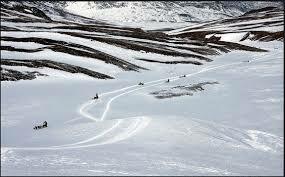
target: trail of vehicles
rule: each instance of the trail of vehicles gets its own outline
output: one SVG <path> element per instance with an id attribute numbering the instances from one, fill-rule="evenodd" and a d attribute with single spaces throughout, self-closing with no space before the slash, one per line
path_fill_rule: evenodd
<path id="1" fill-rule="evenodd" d="M 36 129 L 35 130 L 47 127 L 47 122 L 45 121 L 43 124 L 43 125 L 36 126 L 32 129 Z M 92 98 L 93 100 L 98 99 L 99 99 L 98 93 L 96 93 L 96 96 Z M 185 74 L 181 76 L 178 78 L 182 78 L 187 76 Z M 138 86 L 139 85 L 144 85 L 144 83 L 143 82 L 139 82 Z M 167 78 L 166 83 L 169 83 L 170 81 L 170 79 L 168 79 Z M 242 62 L 251 62 L 248 60 L 244 61 Z"/>

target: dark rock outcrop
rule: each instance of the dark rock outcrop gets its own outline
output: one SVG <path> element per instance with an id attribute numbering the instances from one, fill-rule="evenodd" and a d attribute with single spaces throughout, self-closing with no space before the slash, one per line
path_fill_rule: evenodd
<path id="1" fill-rule="evenodd" d="M 184 96 L 189 95 L 187 96 L 192 96 L 194 94 L 193 92 L 201 91 L 206 90 L 202 87 L 205 85 L 214 84 L 218 84 L 218 82 L 204 82 L 196 84 L 191 85 L 191 84 L 187 86 L 177 86 L 170 88 L 167 90 L 161 90 L 149 93 L 155 96 L 156 98 L 161 99 L 176 97 Z"/>
<path id="2" fill-rule="evenodd" d="M 24 66 L 32 68 L 40 68 L 45 67 L 54 69 L 64 71 L 71 73 L 81 73 L 95 78 L 104 79 L 113 79 L 113 77 L 97 72 L 84 68 L 77 66 L 72 65 L 64 63 L 57 62 L 48 60 L 15 60 L 1 59 L 1 65 L 14 66 Z M 2 74 L 6 75 L 5 72 L 1 73 Z M 2 81 L 2 76 L 1 79 Z"/>
<path id="3" fill-rule="evenodd" d="M 1 66 L 1 81 L 9 81 L 26 80 L 30 80 L 34 79 L 38 76 L 47 76 L 49 75 L 43 74 L 41 73 L 36 71 L 32 72 L 27 72 L 29 71 L 22 72 L 15 70 L 3 68 Z"/>

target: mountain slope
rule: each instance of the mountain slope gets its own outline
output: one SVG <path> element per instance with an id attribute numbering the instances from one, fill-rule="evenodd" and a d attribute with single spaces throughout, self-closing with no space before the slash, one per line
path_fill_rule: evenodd
<path id="1" fill-rule="evenodd" d="M 150 21 L 163 22 L 197 22 L 213 20 L 237 16 L 241 15 L 248 11 L 265 7 L 270 6 L 274 6 L 281 7 L 283 6 L 282 2 L 267 2 L 263 1 L 257 2 L 253 2 L 215 1 L 185 1 L 165 2 L 161 1 L 147 2 L 142 1 L 138 2 L 126 2 L 122 1 L 118 2 L 91 1 L 87 2 L 69 2 L 64 5 L 64 8 L 74 13 L 86 16 L 92 18 L 100 20 L 104 20 L 112 22 L 146 22 Z"/>
<path id="2" fill-rule="evenodd" d="M 48 5 L 36 7 L 34 3 L 8 3 L 2 2 L 1 9 L 1 53 L 2 59 L 21 59 L 25 60 L 30 59 L 51 60 L 57 62 L 65 62 L 68 64 L 75 65 L 96 71 L 98 69 L 102 74 L 109 75 L 107 78 L 115 77 L 114 72 L 118 73 L 119 69 L 129 71 L 138 71 L 148 69 L 148 63 L 152 62 L 168 64 L 177 64 L 179 63 L 199 65 L 212 61 L 211 56 L 220 54 L 234 50 L 241 50 L 259 52 L 267 52 L 265 50 L 230 41 L 217 40 L 217 38 L 210 38 L 205 35 L 218 34 L 222 33 L 225 34 L 236 32 L 245 32 L 253 34 L 253 31 L 258 31 L 259 36 L 266 26 L 267 32 L 271 32 L 273 28 L 279 30 L 277 39 L 282 39 L 281 31 L 283 24 L 283 11 L 276 8 L 272 9 L 266 9 L 259 12 L 245 14 L 241 16 L 199 24 L 200 25 L 169 31 L 147 31 L 137 28 L 119 26 L 100 22 L 68 13 L 64 11 L 54 10 L 50 12 L 52 8 Z M 111 68 L 106 70 L 102 68 Z M 27 46 L 21 45 L 26 43 Z M 68 59 L 70 57 L 75 59 Z"/>
<path id="3" fill-rule="evenodd" d="M 93 175 L 174 176 L 190 175 L 235 176 L 279 176 L 283 175 L 284 135 L 284 28 L 284 12 L 273 7 L 252 10 L 242 15 L 193 24 L 161 23 L 147 23 L 147 28 L 139 29 L 137 22 L 127 27 L 124 22 L 108 23 L 72 14 L 64 10 L 65 3 L 57 2 L 24 1 L 12 2 L 1 3 L 1 175 L 41 175 L 52 176 Z M 41 125 L 46 120 L 49 127 L 36 130 L 32 127 Z M 230 2 L 237 6 L 240 2 Z"/>

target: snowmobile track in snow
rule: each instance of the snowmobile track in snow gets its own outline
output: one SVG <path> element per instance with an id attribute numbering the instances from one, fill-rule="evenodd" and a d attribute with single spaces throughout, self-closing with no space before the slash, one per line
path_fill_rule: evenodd
<path id="1" fill-rule="evenodd" d="M 128 117 L 133 119 L 127 129 L 119 134 L 114 135 L 112 138 L 106 139 L 101 142 L 90 144 L 80 145 L 78 144 L 83 144 L 103 137 L 107 134 L 111 133 L 123 123 L 127 118 L 118 119 L 115 124 L 109 128 L 94 136 L 85 140 L 69 144 L 55 146 L 45 147 L 2 147 L 7 148 L 13 150 L 57 150 L 70 149 L 91 147 L 101 145 L 113 143 L 126 139 L 134 135 L 139 131 L 147 126 L 150 121 L 150 118 L 141 116 L 137 117 Z M 92 100 L 85 103 L 78 110 L 79 114 L 86 118 L 96 122 L 99 121 L 104 121 L 109 110 L 112 102 L 118 98 L 129 93 L 144 89 L 150 87 L 158 85 L 165 84 L 165 80 L 170 79 L 170 81 L 174 81 L 185 78 L 184 77 L 177 76 L 150 81 L 145 83 L 146 86 L 141 87 L 138 85 L 133 85 L 112 91 L 108 92 L 102 93 L 100 97 L 97 101 Z M 113 97 L 107 102 L 103 113 L 100 119 L 94 117 L 84 110 L 91 108 L 89 106 L 93 104 L 93 106 L 100 102 L 103 96 L 119 92 L 120 92 L 124 91 L 124 92 L 117 95 Z M 185 75 L 187 77 L 195 75 L 217 69 L 241 64 L 246 64 L 242 61 L 216 66 L 211 66 L 204 68 L 199 71 Z M 264 58 L 262 57 L 256 59 L 252 59 L 251 62 L 261 60 Z"/>

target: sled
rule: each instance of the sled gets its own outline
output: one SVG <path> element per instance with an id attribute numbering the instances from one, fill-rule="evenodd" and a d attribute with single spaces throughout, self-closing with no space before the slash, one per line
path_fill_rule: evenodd
<path id="1" fill-rule="evenodd" d="M 41 125 L 37 126 L 36 126 L 32 129 L 36 130 L 46 128 L 49 126 L 45 125 L 47 126 Z"/>

